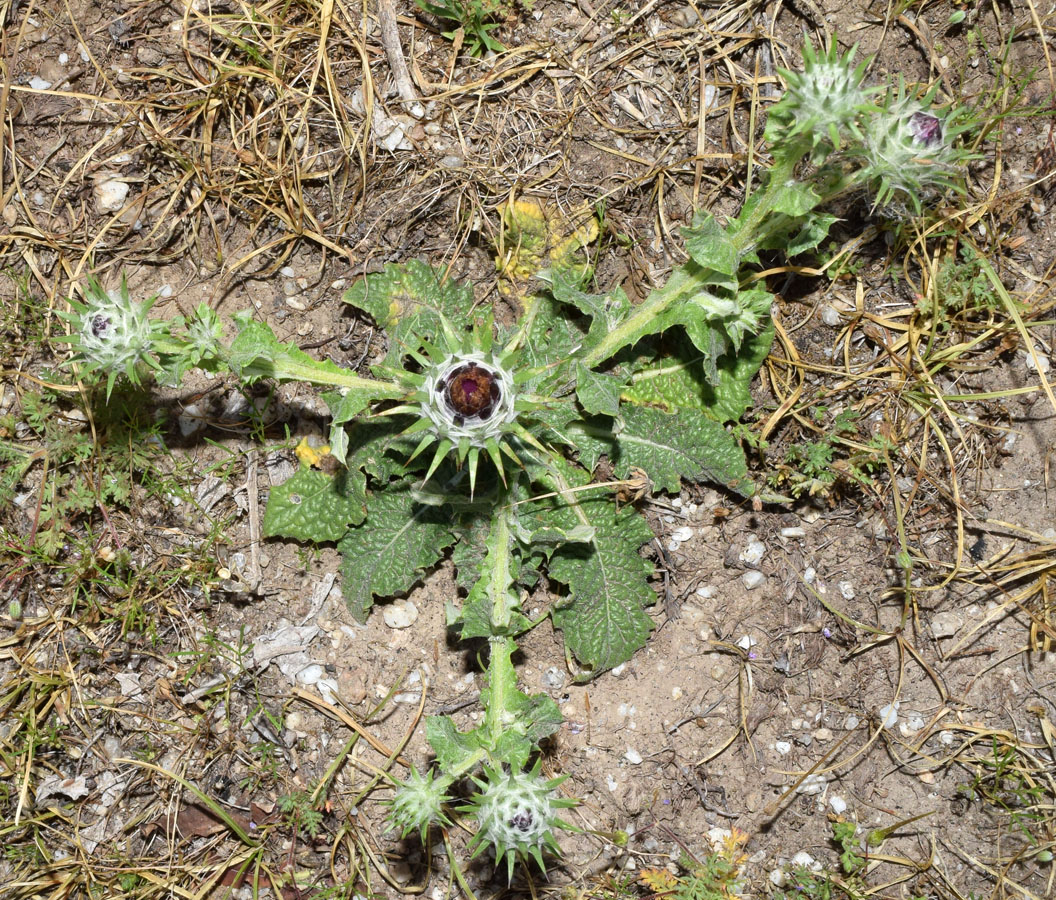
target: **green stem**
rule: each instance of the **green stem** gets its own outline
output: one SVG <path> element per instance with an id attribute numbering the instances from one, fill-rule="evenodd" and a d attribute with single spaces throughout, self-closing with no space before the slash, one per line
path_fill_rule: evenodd
<path id="1" fill-rule="evenodd" d="M 635 335 L 643 334 L 650 323 L 678 301 L 687 300 L 701 289 L 695 279 L 688 279 L 681 291 L 654 291 L 619 325 L 583 356 L 581 360 L 588 368 L 596 366 L 608 359 L 634 339 Z M 737 230 L 729 236 L 740 257 L 749 253 L 769 230 L 766 223 L 771 217 L 776 200 L 790 178 L 799 159 L 780 157 L 770 169 L 766 186 L 737 225 Z"/>
<path id="2" fill-rule="evenodd" d="M 508 507 L 496 509 L 493 521 L 488 557 L 492 563 L 487 574 L 488 582 L 488 593 L 491 600 L 491 612 L 492 627 L 497 631 L 506 632 L 510 624 L 510 606 L 508 597 L 513 578 L 509 564 L 512 550 L 511 541 L 510 517 L 514 511 Z"/>
<path id="3" fill-rule="evenodd" d="M 489 746 L 496 747 L 504 734 L 512 725 L 513 711 L 517 693 L 517 677 L 512 661 L 512 656 L 516 649 L 516 642 L 510 637 L 494 637 L 489 640 L 490 651 L 488 668 L 489 700 L 487 705 L 485 725 Z"/>

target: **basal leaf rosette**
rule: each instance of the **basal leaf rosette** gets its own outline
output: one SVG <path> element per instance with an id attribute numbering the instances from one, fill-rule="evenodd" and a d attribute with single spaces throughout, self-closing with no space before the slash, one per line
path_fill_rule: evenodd
<path id="1" fill-rule="evenodd" d="M 564 778 L 545 780 L 539 774 L 539 763 L 529 771 L 509 773 L 485 766 L 485 780 L 473 778 L 481 790 L 462 811 L 474 816 L 478 824 L 478 830 L 470 845 L 474 857 L 490 846 L 494 849 L 497 866 L 506 858 L 509 879 L 511 879 L 516 858 L 533 858 L 545 872 L 543 852 L 560 853 L 553 830 L 558 828 L 571 829 L 570 825 L 558 817 L 558 810 L 576 805 L 574 800 L 560 796 L 555 790 Z"/>

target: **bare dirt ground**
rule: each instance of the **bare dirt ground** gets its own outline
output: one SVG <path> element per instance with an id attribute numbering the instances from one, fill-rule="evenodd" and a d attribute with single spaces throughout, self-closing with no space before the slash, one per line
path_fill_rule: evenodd
<path id="1" fill-rule="evenodd" d="M 85 2 L 0 4 L 3 27 L 3 329 L 3 441 L 29 453 L 4 512 L 3 601 L 18 604 L 0 624 L 0 897 L 394 896 L 401 892 L 636 897 L 636 872 L 711 853 L 720 828 L 745 832 L 744 894 L 769 897 L 791 860 L 824 867 L 833 897 L 1053 897 L 1056 574 L 1053 399 L 1040 384 L 1052 351 L 1053 9 L 1032 3 L 877 5 L 556 2 L 512 6 L 496 33 L 510 52 L 480 61 L 458 52 L 429 15 L 398 2 L 397 35 L 423 115 L 402 111 L 374 4 Z M 202 379 L 137 400 L 155 416 L 155 451 L 125 497 L 62 507 L 60 495 L 99 474 L 94 454 L 58 456 L 25 404 L 57 375 L 65 300 L 87 273 L 159 300 L 160 315 L 187 313 L 203 299 L 224 313 L 252 307 L 283 338 L 347 367 L 365 365 L 383 350 L 371 324 L 340 303 L 341 289 L 361 274 L 416 257 L 444 266 L 509 315 L 496 289 L 494 246 L 508 199 L 535 196 L 560 209 L 603 208 L 608 229 L 596 251 L 596 281 L 642 298 L 682 256 L 678 231 L 699 207 L 735 212 L 753 168 L 766 164 L 760 126 L 779 85 L 777 67 L 796 67 L 803 32 L 860 44 L 875 82 L 894 72 L 982 110 L 989 125 L 965 195 L 928 221 L 874 217 L 865 198 L 848 199 L 832 250 L 851 248 L 838 265 L 777 274 L 779 338 L 755 388 L 753 476 L 799 499 L 757 511 L 712 487 L 642 501 L 655 530 L 656 634 L 628 664 L 578 684 L 548 623 L 528 635 L 518 664 L 522 685 L 557 699 L 566 721 L 547 751 L 546 770 L 570 775 L 562 790 L 582 800 L 549 879 L 519 871 L 511 888 L 486 860 L 464 863 L 468 885 L 451 884 L 442 844 L 429 853 L 384 831 L 384 807 L 361 794 L 388 747 L 421 764 L 428 756 L 418 720 L 440 710 L 479 717 L 477 661 L 446 636 L 444 602 L 458 592 L 446 563 L 412 592 L 409 628 L 380 605 L 365 626 L 354 623 L 341 598 L 336 551 L 252 539 L 268 489 L 292 472 L 294 443 L 327 428 L 313 389 L 289 386 L 247 398 L 230 382 Z M 973 244 L 997 267 L 1035 341 L 1033 357 L 1006 312 L 982 302 L 970 267 L 937 282 L 942 263 Z M 841 870 L 832 821 L 843 818 L 872 831 L 901 823 L 853 876 Z M 92 436 L 83 394 L 71 390 L 44 408 L 70 435 Z M 201 798 L 219 802 L 239 828 L 265 834 L 264 870 L 244 876 L 251 849 Z M 936 282 L 951 308 L 924 328 L 913 311 Z M 788 448 L 821 445 L 830 454 L 815 470 Z M 877 434 L 897 448 L 885 458 L 855 455 Z M 322 817 L 315 838 L 304 829 L 306 811 Z M 547 608 L 547 586 L 527 605 Z"/>

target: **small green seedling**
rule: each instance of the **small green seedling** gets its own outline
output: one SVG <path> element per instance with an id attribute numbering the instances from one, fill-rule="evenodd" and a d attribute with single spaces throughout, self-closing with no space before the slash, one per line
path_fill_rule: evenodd
<path id="1" fill-rule="evenodd" d="M 501 25 L 495 19 L 506 14 L 511 8 L 511 0 L 414 0 L 419 7 L 444 22 L 453 24 L 456 28 L 442 33 L 445 38 L 453 39 L 461 28 L 466 49 L 473 56 L 479 56 L 487 52 L 501 53 L 506 48 L 490 33 Z"/>

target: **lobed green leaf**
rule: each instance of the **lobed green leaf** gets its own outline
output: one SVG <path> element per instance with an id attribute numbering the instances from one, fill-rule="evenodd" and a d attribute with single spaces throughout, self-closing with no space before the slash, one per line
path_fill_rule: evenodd
<path id="1" fill-rule="evenodd" d="M 564 520 L 566 528 L 580 523 L 594 530 L 591 542 L 558 547 L 551 555 L 548 570 L 550 577 L 568 586 L 569 596 L 552 611 L 553 623 L 562 630 L 567 648 L 596 674 L 624 662 L 645 643 L 653 625 L 643 608 L 655 602 L 655 594 L 648 581 L 653 566 L 639 555 L 638 548 L 653 538 L 652 531 L 642 517 L 631 508 L 617 510 L 609 496 L 581 499 L 567 490 L 589 483 L 589 475 L 561 460 L 555 459 L 553 485 L 566 493 L 547 502 L 552 518 Z"/>

